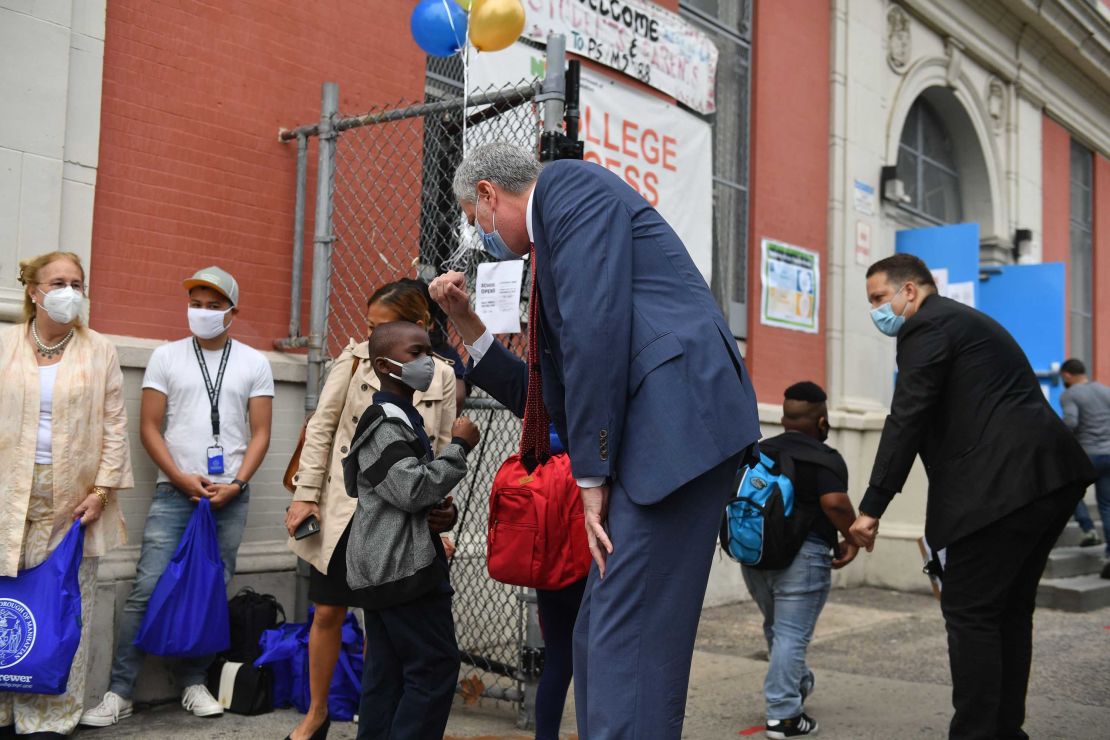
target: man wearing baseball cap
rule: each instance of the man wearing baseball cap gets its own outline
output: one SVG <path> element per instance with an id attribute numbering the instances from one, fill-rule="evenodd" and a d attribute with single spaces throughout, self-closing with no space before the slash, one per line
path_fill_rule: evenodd
<path id="1" fill-rule="evenodd" d="M 197 502 L 207 497 L 215 517 L 226 582 L 231 580 L 247 517 L 250 479 L 262 462 L 269 444 L 274 385 L 270 364 L 260 352 L 229 337 L 229 328 L 239 310 L 239 287 L 232 275 L 214 265 L 200 270 L 183 283 L 188 298 L 187 315 L 191 336 L 162 345 L 153 351 L 144 377 L 140 419 L 142 444 L 159 469 L 155 494 L 147 517 L 136 577 L 121 617 L 109 690 L 99 705 L 83 713 L 81 725 L 106 728 L 131 715 L 133 690 L 145 656 L 133 643 L 153 591 L 176 549 Z M 224 710 L 204 686 L 207 668 L 214 656 L 182 659 L 174 672 L 183 686 L 182 706 L 198 717 L 220 716 Z"/>

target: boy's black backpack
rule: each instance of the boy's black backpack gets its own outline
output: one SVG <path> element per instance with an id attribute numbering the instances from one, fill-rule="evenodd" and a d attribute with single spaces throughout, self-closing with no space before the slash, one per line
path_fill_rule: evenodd
<path id="1" fill-rule="evenodd" d="M 231 647 L 214 661 L 208 671 L 208 687 L 215 698 L 229 711 L 246 715 L 255 715 L 273 711 L 273 675 L 269 667 L 254 667 L 253 662 L 262 654 L 259 645 L 263 632 L 285 623 L 286 619 L 283 608 L 273 595 L 256 593 L 251 587 L 243 587 L 228 603 Z"/>
<path id="2" fill-rule="evenodd" d="M 251 663 L 261 655 L 259 644 L 264 631 L 278 627 L 286 622 L 284 609 L 274 596 L 269 594 L 259 594 L 249 587 L 245 587 L 229 600 L 230 647 L 221 657 L 234 662 Z"/>
<path id="3" fill-rule="evenodd" d="M 720 529 L 719 539 L 722 548 L 729 557 L 749 567 L 766 570 L 778 570 L 788 567 L 793 561 L 820 510 L 799 501 L 794 488 L 796 463 L 808 463 L 828 468 L 846 482 L 847 470 L 841 455 L 816 440 L 796 433 L 777 436 L 760 442 L 760 462 L 750 469 L 742 464 L 737 472 L 734 484 L 734 496 L 726 506 Z"/>

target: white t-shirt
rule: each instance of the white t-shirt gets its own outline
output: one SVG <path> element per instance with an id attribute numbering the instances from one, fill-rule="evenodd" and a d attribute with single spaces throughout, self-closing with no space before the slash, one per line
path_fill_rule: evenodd
<path id="1" fill-rule="evenodd" d="M 261 353 L 241 342 L 233 340 L 219 395 L 220 429 L 219 443 L 223 450 L 225 473 L 216 475 L 208 475 L 207 449 L 214 444 L 211 421 L 211 406 L 204 379 L 193 346 L 194 340 L 190 337 L 163 345 L 154 350 L 144 376 L 143 387 L 159 391 L 167 396 L 164 439 L 175 464 L 184 474 L 199 474 L 214 482 L 227 483 L 236 478 L 249 442 L 248 400 L 260 396 L 274 397 L 274 381 L 269 363 Z M 223 350 L 209 351 L 202 349 L 212 384 L 216 384 Z M 168 482 L 168 476 L 160 469 L 157 482 Z"/>
<path id="2" fill-rule="evenodd" d="M 40 389 L 40 408 L 35 459 L 35 463 L 47 465 L 52 464 L 52 417 L 53 393 L 60 362 L 51 365 L 39 367 Z"/>

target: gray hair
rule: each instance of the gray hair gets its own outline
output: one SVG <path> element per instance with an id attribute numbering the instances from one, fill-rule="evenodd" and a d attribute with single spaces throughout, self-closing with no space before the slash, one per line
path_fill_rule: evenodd
<path id="1" fill-rule="evenodd" d="M 462 202 L 471 203 L 475 202 L 477 183 L 481 180 L 487 180 L 510 193 L 520 193 L 526 190 L 538 177 L 541 167 L 533 152 L 509 143 L 496 142 L 482 145 L 471 151 L 457 169 L 453 181 L 453 189 L 456 199 Z"/>

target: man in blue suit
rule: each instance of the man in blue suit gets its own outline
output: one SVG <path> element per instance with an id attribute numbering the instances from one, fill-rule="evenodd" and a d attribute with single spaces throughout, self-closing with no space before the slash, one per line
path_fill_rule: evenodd
<path id="1" fill-rule="evenodd" d="M 456 171 L 453 190 L 467 219 L 479 229 L 486 249 L 498 259 L 520 259 L 534 244 L 535 272 L 541 309 L 537 334 L 543 401 L 568 451 L 586 511 L 587 538 L 595 561 L 575 628 L 575 690 L 579 734 L 585 738 L 679 738 L 681 733 L 693 646 L 720 520 L 738 466 L 749 459 L 759 435 L 754 392 L 734 340 L 705 283 L 677 234 L 641 196 L 610 171 L 591 163 L 564 159 L 541 168 L 530 151 L 497 142 L 476 148 Z M 528 384 L 528 366 L 492 338 L 470 306 L 462 274 L 449 273 L 433 281 L 430 292 L 449 314 L 471 356 L 470 380 L 522 416 Z"/>

